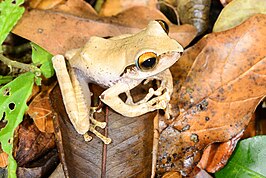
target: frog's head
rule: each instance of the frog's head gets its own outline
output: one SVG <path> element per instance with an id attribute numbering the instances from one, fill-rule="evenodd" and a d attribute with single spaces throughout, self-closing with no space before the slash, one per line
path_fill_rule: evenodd
<path id="1" fill-rule="evenodd" d="M 167 69 L 173 65 L 180 57 L 183 52 L 183 47 L 176 41 L 168 36 L 168 26 L 165 22 L 161 20 L 151 21 L 146 29 L 139 33 L 134 36 L 134 44 L 138 44 L 141 48 L 132 48 L 132 50 L 136 50 L 134 52 L 130 51 L 130 54 L 136 54 L 134 58 L 135 64 L 134 72 L 132 72 L 130 78 L 143 79 L 148 77 L 153 76 Z"/>

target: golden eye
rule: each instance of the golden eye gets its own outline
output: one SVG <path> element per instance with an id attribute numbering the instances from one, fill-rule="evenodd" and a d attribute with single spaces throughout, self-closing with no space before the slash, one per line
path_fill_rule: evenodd
<path id="1" fill-rule="evenodd" d="M 137 66 L 139 69 L 144 71 L 154 68 L 158 61 L 157 59 L 157 55 L 153 52 L 146 52 L 141 55 L 139 57 L 137 61 Z"/>
<path id="2" fill-rule="evenodd" d="M 156 20 L 161 26 L 164 30 L 166 33 L 167 35 L 169 32 L 169 27 L 167 23 L 165 21 L 161 20 Z"/>

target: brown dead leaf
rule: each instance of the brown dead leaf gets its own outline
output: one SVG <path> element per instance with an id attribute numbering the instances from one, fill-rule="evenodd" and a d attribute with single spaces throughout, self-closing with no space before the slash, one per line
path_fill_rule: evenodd
<path id="1" fill-rule="evenodd" d="M 259 117 L 258 119 L 255 115 L 255 113 L 254 113 L 251 118 L 249 123 L 244 132 L 242 137 L 240 138 L 243 139 L 244 139 L 256 136 L 256 135 L 260 135 L 259 132 L 258 126 L 259 124 Z M 256 111 L 257 113 L 257 110 L 260 110 L 258 109 L 259 105 L 256 109 Z"/>
<path id="2" fill-rule="evenodd" d="M 29 0 L 29 6 L 32 8 L 36 8 L 46 10 L 46 9 L 50 9 L 58 5 L 66 2 L 66 0 Z"/>
<path id="3" fill-rule="evenodd" d="M 8 154 L 4 152 L 1 150 L 0 157 L 0 167 L 3 168 L 7 166 L 8 164 Z"/>
<path id="4" fill-rule="evenodd" d="M 182 175 L 178 172 L 169 172 L 165 173 L 162 177 L 163 178 L 182 178 Z"/>
<path id="5" fill-rule="evenodd" d="M 99 13 L 102 16 L 112 16 L 117 15 L 117 14 L 122 12 L 132 7 L 139 6 L 143 6 L 147 7 L 156 8 L 156 6 L 157 0 L 137 0 L 139 1 L 126 0 L 120 1 L 122 0 L 106 0 L 103 5 Z"/>
<path id="6" fill-rule="evenodd" d="M 38 93 L 40 92 L 40 90 L 39 86 L 35 85 L 33 85 L 33 87 L 32 92 L 30 96 L 27 100 L 28 103 L 32 98 L 37 97 L 35 96 L 39 94 Z"/>
<path id="7" fill-rule="evenodd" d="M 92 34 L 98 36 L 107 36 L 118 35 L 122 33 L 136 32 L 140 29 L 120 26 L 112 24 L 105 23 L 98 21 L 90 20 L 81 18 L 66 14 L 49 11 L 33 10 L 24 13 L 23 17 L 16 26 L 13 30 L 13 34 L 14 33 L 36 43 L 48 51 L 53 54 L 64 54 L 68 50 L 81 47 L 86 43 Z M 34 22 L 34 25 L 31 24 Z"/>
<path id="8" fill-rule="evenodd" d="M 198 165 L 200 168 L 205 170 L 211 173 L 214 173 L 224 167 L 234 150 L 236 146 L 237 143 L 240 139 L 243 134 L 243 132 L 240 132 L 239 134 L 233 137 L 233 138 L 226 142 L 218 143 L 214 143 L 210 145 L 205 149 L 201 159 Z"/>
<path id="9" fill-rule="evenodd" d="M 105 135 L 108 129 L 108 136 L 113 139 L 110 145 L 104 145 L 101 140 L 93 135 L 92 134 L 93 140 L 89 142 L 85 142 L 83 136 L 78 134 L 70 122 L 64 108 L 59 87 L 57 86 L 50 95 L 52 104 L 54 109 L 58 114 L 56 127 L 57 133 L 57 140 L 59 144 L 60 155 L 63 159 L 62 164 L 64 165 L 64 169 L 69 177 L 100 177 L 100 175 L 108 177 L 150 177 L 151 171 L 151 158 L 153 135 L 153 119 L 155 115 L 155 112 L 146 114 L 140 117 L 131 118 L 125 117 L 107 108 L 103 108 L 102 112 L 96 114 L 96 119 L 102 121 L 108 118 L 108 124 Z M 93 86 L 91 89 L 94 97 L 92 101 L 97 99 L 99 94 L 103 91 L 99 87 Z M 104 131 L 103 129 L 99 129 L 100 133 Z"/>
<path id="10" fill-rule="evenodd" d="M 54 11 L 59 12 L 63 12 L 69 14 L 70 14 L 83 18 L 87 18 L 96 19 L 98 15 L 97 16 L 97 12 L 94 9 L 90 4 L 83 0 L 68 0 L 63 4 L 59 4 L 59 5 L 52 8 L 51 10 Z"/>
<path id="11" fill-rule="evenodd" d="M 43 156 L 36 161 L 32 162 L 31 163 L 27 165 L 22 167 L 18 167 L 17 172 L 17 177 L 20 178 L 45 178 L 47 177 L 52 178 L 50 175 L 53 170 L 55 170 L 60 161 L 58 155 L 57 150 L 55 149 L 53 149 Z M 62 178 L 64 177 L 59 177 Z"/>
<path id="12" fill-rule="evenodd" d="M 105 18 L 112 22 L 114 22 L 121 25 L 125 25 L 131 27 L 135 27 L 141 29 L 146 27 L 150 20 L 159 19 L 161 19 L 165 21 L 169 26 L 169 36 L 177 41 L 184 47 L 185 47 L 193 40 L 197 33 L 197 31 L 195 27 L 191 25 L 186 24 L 179 26 L 176 25 L 171 23 L 164 15 L 164 14 L 157 9 L 149 7 L 140 6 L 137 6 L 130 8 L 120 13 L 115 16 L 109 18 Z"/>
<path id="13" fill-rule="evenodd" d="M 90 4 L 83 0 L 55 0 L 57 1 L 51 0 L 31 0 L 29 4 L 29 7 L 36 9 L 45 10 L 51 10 L 57 12 L 62 12 L 80 17 L 86 18 L 95 18 L 98 16 L 96 11 L 94 9 Z"/>
<path id="14" fill-rule="evenodd" d="M 32 101 L 29 106 L 29 108 L 27 112 L 32 119 L 33 119 L 35 124 L 40 131 L 42 132 L 53 133 L 54 131 L 53 121 L 53 117 L 49 100 L 49 94 L 55 85 L 55 83 L 52 84 L 52 85 L 45 87 L 43 86 L 42 90 Z"/>
<path id="15" fill-rule="evenodd" d="M 200 159 L 204 148 L 210 144 L 216 142 L 225 142 L 242 132 L 248 124 L 253 113 L 256 107 L 266 94 L 266 42 L 266 15 L 256 15 L 251 18 L 241 25 L 233 29 L 218 33 L 211 34 L 201 40 L 193 47 L 197 56 L 179 92 L 174 93 L 174 98 L 178 98 L 178 108 L 180 108 L 180 115 L 167 123 L 170 124 L 163 129 L 160 139 L 161 144 L 159 148 L 158 169 L 159 172 L 172 171 L 180 171 L 184 175 L 189 174 Z"/>
<path id="16" fill-rule="evenodd" d="M 218 143 L 214 143 L 208 146 L 204 151 L 201 159 L 198 165 L 201 168 L 211 173 L 215 173 L 216 172 L 225 166 L 230 157 L 234 150 L 237 143 L 240 139 L 243 139 L 255 136 L 256 134 L 256 127 L 255 116 L 254 113 L 248 125 L 243 133 L 241 132 L 237 135 L 228 141 L 226 142 Z"/>
<path id="17" fill-rule="evenodd" d="M 31 119 L 25 119 L 19 127 L 17 133 L 15 148 L 15 158 L 19 166 L 23 166 L 32 161 L 38 158 L 47 153 L 47 152 L 55 147 L 55 141 L 54 136 L 53 134 L 45 133 L 40 132 L 36 126 L 29 120 Z"/>
<path id="18" fill-rule="evenodd" d="M 12 31 L 14 33 L 27 39 L 39 45 L 48 51 L 53 54 L 63 54 L 68 50 L 81 47 L 88 41 L 91 36 L 98 36 L 103 37 L 110 36 L 114 36 L 127 33 L 135 33 L 146 27 L 146 26 L 150 20 L 159 19 L 167 20 L 165 16 L 157 10 L 143 7 L 135 7 L 137 8 L 132 8 L 127 11 L 120 14 L 115 17 L 103 18 L 93 16 L 82 18 L 68 14 L 50 11 L 33 10 L 25 12 L 22 18 Z M 178 41 L 183 46 L 188 45 L 197 33 L 195 27 L 188 25 L 178 26 L 170 24 L 170 36 Z"/>

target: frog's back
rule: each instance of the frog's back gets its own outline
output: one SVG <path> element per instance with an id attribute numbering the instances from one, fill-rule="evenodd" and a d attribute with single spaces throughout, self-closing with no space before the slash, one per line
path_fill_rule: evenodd
<path id="1" fill-rule="evenodd" d="M 116 46 L 115 44 L 107 39 L 102 38 L 98 37 L 91 37 L 84 47 L 74 55 L 69 60 L 71 66 L 80 70 L 86 75 L 91 82 L 96 82 L 96 83 L 107 87 L 112 85 L 114 81 L 118 80 L 126 65 L 126 61 L 123 60 L 125 55 L 122 50 L 119 51 L 115 50 Z"/>
<path id="2" fill-rule="evenodd" d="M 137 60 L 140 55 L 146 52 L 154 52 L 158 56 L 164 53 L 171 51 L 178 51 L 183 50 L 182 46 L 177 42 L 169 37 L 159 23 L 155 21 L 151 21 L 146 29 L 143 30 L 136 34 L 131 35 L 129 34 L 117 36 L 109 39 L 105 39 L 100 37 L 91 37 L 84 47 L 78 52 L 74 56 L 70 61 L 72 67 L 74 67 L 82 71 L 90 80 L 95 82 L 104 86 L 111 86 L 113 82 L 117 81 L 123 73 L 126 67 L 130 65 L 135 64 Z"/>

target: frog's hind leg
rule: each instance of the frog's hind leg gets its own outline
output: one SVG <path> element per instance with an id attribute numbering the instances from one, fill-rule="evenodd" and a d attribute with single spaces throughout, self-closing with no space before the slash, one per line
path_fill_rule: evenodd
<path id="1" fill-rule="evenodd" d="M 86 133 L 89 131 L 93 132 L 96 136 L 103 140 L 103 142 L 107 144 L 111 142 L 111 138 L 106 138 L 95 130 L 95 127 L 100 126 L 98 127 L 105 128 L 106 124 L 93 119 L 93 113 L 90 109 L 90 92 L 86 78 L 83 78 L 82 74 L 78 71 L 72 68 L 71 67 L 69 71 L 70 75 L 69 75 L 67 70 L 65 60 L 63 55 L 58 55 L 53 57 L 52 62 L 57 76 L 63 99 L 64 104 L 69 117 L 76 130 L 80 134 L 84 134 L 84 138 L 89 141 L 92 138 Z"/>
<path id="2" fill-rule="evenodd" d="M 68 73 L 65 61 L 64 56 L 60 55 L 55 55 L 52 59 L 54 69 L 55 69 L 58 81 L 61 91 L 63 99 L 64 104 L 69 117 L 76 130 L 79 134 L 83 134 L 87 132 L 89 130 L 90 122 L 89 118 L 84 116 L 79 112 L 80 108 L 79 108 L 77 103 L 77 99 L 73 85 L 73 84 Z"/>
<path id="3" fill-rule="evenodd" d="M 76 96 L 77 103 L 79 110 L 80 113 L 83 113 L 83 117 L 89 118 L 90 122 L 90 124 L 89 131 L 93 133 L 99 138 L 106 144 L 109 144 L 111 141 L 111 139 L 104 136 L 95 129 L 97 127 L 104 128 L 106 127 L 106 123 L 105 122 L 101 122 L 94 119 L 93 115 L 96 111 L 94 107 L 91 107 L 91 93 L 88 85 L 88 81 L 86 77 L 79 70 L 72 68 L 70 70 L 70 75 L 73 86 Z"/>

